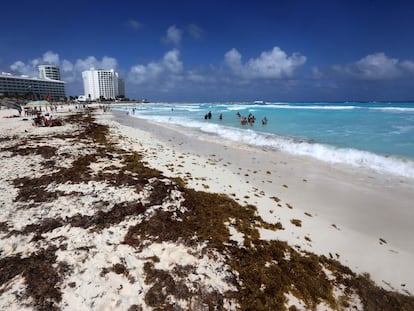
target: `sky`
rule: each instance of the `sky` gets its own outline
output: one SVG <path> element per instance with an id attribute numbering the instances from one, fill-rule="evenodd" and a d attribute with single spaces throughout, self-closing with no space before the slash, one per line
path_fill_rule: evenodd
<path id="1" fill-rule="evenodd" d="M 66 96 L 75 96 L 84 94 L 81 72 L 92 67 L 99 69 L 115 69 L 125 81 L 126 96 L 132 99 L 148 99 L 154 101 L 185 102 L 204 101 L 249 101 L 253 100 L 284 101 L 397 101 L 414 100 L 414 0 L 361 0 L 357 1 L 321 0 L 258 0 L 162 1 L 112 0 L 32 1 L 4 1 L 0 16 L 0 71 L 21 75 L 38 76 L 37 64 L 52 64 L 60 66 L 62 78 L 66 83 Z"/>

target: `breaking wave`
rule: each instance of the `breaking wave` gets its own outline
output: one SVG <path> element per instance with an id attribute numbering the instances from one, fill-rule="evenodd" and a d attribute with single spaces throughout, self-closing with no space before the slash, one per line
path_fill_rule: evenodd
<path id="1" fill-rule="evenodd" d="M 381 155 L 366 151 L 349 148 L 341 148 L 330 145 L 323 144 L 267 133 L 261 133 L 248 129 L 240 129 L 217 124 L 194 121 L 184 118 L 179 117 L 153 116 L 135 116 L 163 124 L 171 124 L 190 128 L 208 134 L 217 136 L 224 140 L 228 140 L 252 146 L 274 150 L 280 150 L 294 155 L 307 156 L 323 161 L 335 164 L 348 164 L 356 167 L 372 169 L 380 173 L 389 174 L 410 178 L 414 178 L 414 161 L 400 157 Z"/>

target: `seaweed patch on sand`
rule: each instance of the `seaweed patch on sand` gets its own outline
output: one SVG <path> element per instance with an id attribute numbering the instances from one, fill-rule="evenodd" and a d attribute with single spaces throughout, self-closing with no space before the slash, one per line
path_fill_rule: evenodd
<path id="1" fill-rule="evenodd" d="M 239 204 L 229 196 L 198 191 L 186 187 L 185 181 L 179 178 L 168 178 L 142 161 L 142 154 L 151 150 L 134 151 L 122 149 L 117 142 L 122 138 L 113 136 L 109 127 L 96 123 L 93 110 L 69 116 L 64 123 L 72 126 L 57 132 L 30 133 L 23 137 L 0 136 L 0 159 L 5 166 L 0 177 L 0 194 L 2 198 L 0 220 L 0 306 L 5 309 L 62 310 L 100 310 L 104 308 L 123 310 L 291 310 L 324 308 L 329 310 L 414 310 L 414 298 L 380 288 L 371 281 L 368 275 L 358 275 L 334 259 L 296 250 L 285 242 L 274 240 L 262 240 L 259 229 L 283 230 L 283 223 L 268 223 L 258 216 L 256 206 Z"/>

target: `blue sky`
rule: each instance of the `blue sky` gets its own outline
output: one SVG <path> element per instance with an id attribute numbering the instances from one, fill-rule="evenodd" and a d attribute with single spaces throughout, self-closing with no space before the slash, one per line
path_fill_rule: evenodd
<path id="1" fill-rule="evenodd" d="M 0 18 L 0 71 L 36 76 L 38 64 L 55 64 L 60 66 L 68 95 L 83 95 L 81 72 L 91 67 L 117 70 L 126 83 L 126 96 L 132 98 L 146 98 L 156 101 L 245 101 L 249 100 L 292 101 L 414 100 L 414 0 L 328 1 L 266 1 L 262 0 L 248 1 L 145 1 L 75 0 L 66 2 L 56 1 L 5 1 Z"/>

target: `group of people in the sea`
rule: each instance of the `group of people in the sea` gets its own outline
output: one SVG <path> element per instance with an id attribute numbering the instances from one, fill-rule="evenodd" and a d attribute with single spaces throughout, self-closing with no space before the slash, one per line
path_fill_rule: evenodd
<path id="1" fill-rule="evenodd" d="M 241 114 L 239 113 L 237 114 L 238 118 L 239 116 L 240 122 L 242 125 L 246 125 L 247 123 L 251 125 L 253 125 L 256 120 L 255 116 L 251 113 L 246 117 L 245 116 L 241 116 Z"/>
<path id="2" fill-rule="evenodd" d="M 246 117 L 241 115 L 240 112 L 237 112 L 236 114 L 239 119 L 241 124 L 244 125 L 248 124 L 253 125 L 256 120 L 256 117 L 251 113 Z M 204 117 L 206 120 L 212 118 L 212 114 L 210 110 Z M 262 125 L 266 125 L 268 121 L 267 117 L 265 115 L 262 120 Z M 219 121 L 223 119 L 223 115 L 224 114 L 220 113 L 219 117 Z"/>
<path id="3" fill-rule="evenodd" d="M 210 110 L 204 117 L 204 119 L 207 119 L 205 120 L 210 119 L 212 118 L 212 114 Z"/>

